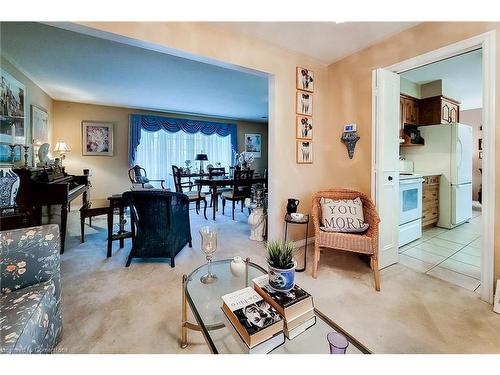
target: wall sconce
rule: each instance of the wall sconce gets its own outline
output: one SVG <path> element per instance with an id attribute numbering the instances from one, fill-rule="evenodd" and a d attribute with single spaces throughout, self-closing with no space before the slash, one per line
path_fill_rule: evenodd
<path id="1" fill-rule="evenodd" d="M 360 138 L 356 130 L 356 124 L 348 124 L 344 126 L 344 131 L 342 135 L 341 140 L 346 146 L 348 151 L 348 155 L 350 159 L 352 159 L 354 154 L 354 150 L 357 142 Z"/>

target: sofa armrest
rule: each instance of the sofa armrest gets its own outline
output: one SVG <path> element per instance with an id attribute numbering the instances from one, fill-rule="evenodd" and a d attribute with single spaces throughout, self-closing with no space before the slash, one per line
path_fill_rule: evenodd
<path id="1" fill-rule="evenodd" d="M 0 232 L 0 242 L 1 246 L 0 257 L 1 291 L 5 293 L 42 282 L 52 280 L 55 286 L 55 296 L 59 301 L 60 291 L 60 237 L 58 225 L 51 225 L 47 225 Z"/>

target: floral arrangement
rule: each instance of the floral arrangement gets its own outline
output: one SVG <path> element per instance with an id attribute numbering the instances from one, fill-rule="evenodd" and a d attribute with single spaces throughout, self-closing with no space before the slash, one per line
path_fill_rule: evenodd
<path id="1" fill-rule="evenodd" d="M 251 166 L 255 159 L 253 155 L 254 154 L 244 152 L 238 153 L 234 152 L 235 159 L 238 164 L 243 168 L 248 168 Z"/>

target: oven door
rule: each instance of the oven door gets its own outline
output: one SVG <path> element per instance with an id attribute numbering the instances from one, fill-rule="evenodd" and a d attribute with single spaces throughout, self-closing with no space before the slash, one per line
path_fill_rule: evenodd
<path id="1" fill-rule="evenodd" d="M 400 180 L 400 206 L 399 225 L 403 224 L 408 223 L 412 221 L 420 219 L 422 215 L 422 185 L 423 179 L 420 178 L 418 179 Z"/>

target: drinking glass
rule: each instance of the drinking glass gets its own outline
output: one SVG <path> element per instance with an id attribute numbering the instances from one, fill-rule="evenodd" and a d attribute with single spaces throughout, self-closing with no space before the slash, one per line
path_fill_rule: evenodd
<path id="1" fill-rule="evenodd" d="M 331 332 L 327 334 L 327 339 L 330 345 L 330 354 L 345 354 L 349 343 L 345 336 L 337 332 Z"/>
<path id="2" fill-rule="evenodd" d="M 213 283 L 217 281 L 217 276 L 212 273 L 212 258 L 213 254 L 216 250 L 217 246 L 217 231 L 215 227 L 209 226 L 204 226 L 200 228 L 201 242 L 201 247 L 206 256 L 208 272 L 200 278 L 200 281 L 205 284 L 209 284 Z"/>

